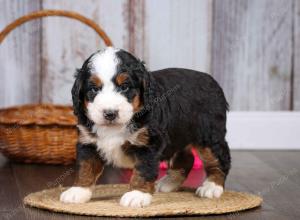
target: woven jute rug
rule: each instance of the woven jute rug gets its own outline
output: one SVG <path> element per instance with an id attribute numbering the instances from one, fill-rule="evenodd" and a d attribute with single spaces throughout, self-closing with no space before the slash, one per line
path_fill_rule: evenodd
<path id="1" fill-rule="evenodd" d="M 119 202 L 121 195 L 129 189 L 128 185 L 124 184 L 119 184 L 115 185 L 97 185 L 95 191 L 93 198 L 90 202 L 83 204 L 66 204 L 59 201 L 60 193 L 67 188 L 60 187 L 46 190 L 30 194 L 24 198 L 24 203 L 27 205 L 38 208 L 46 209 L 52 211 L 82 215 L 120 217 L 147 217 L 160 216 L 193 215 L 198 215 L 221 214 L 235 212 L 250 209 L 261 205 L 262 201 L 261 197 L 251 194 L 240 192 L 227 191 L 218 199 L 214 199 L 200 198 L 195 195 L 195 189 L 187 188 L 182 188 L 179 192 L 165 193 L 155 193 L 150 206 L 142 208 L 128 208 L 120 206 Z"/>

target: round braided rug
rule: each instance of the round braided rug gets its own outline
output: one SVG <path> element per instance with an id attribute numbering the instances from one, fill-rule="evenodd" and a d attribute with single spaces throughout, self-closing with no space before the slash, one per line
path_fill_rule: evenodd
<path id="1" fill-rule="evenodd" d="M 182 188 L 182 190 L 178 192 L 166 193 L 155 193 L 150 206 L 142 208 L 128 208 L 118 205 L 122 194 L 129 190 L 129 186 L 126 184 L 118 184 L 114 185 L 97 185 L 95 191 L 93 198 L 90 202 L 82 204 L 69 204 L 61 203 L 59 200 L 60 193 L 66 189 L 62 187 L 44 190 L 42 191 L 30 194 L 24 198 L 24 203 L 30 206 L 50 210 L 50 211 L 84 215 L 98 216 L 123 217 L 149 217 L 156 216 L 197 215 L 221 214 L 239 211 L 253 208 L 261 205 L 262 201 L 261 197 L 251 194 L 240 192 L 227 191 L 218 199 L 214 199 L 200 198 L 195 195 L 195 190 L 190 188 Z"/>

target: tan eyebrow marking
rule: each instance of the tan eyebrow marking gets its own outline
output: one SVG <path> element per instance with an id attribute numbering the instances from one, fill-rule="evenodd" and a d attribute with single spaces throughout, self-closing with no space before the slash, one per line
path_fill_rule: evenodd
<path id="1" fill-rule="evenodd" d="M 120 85 L 126 81 L 127 78 L 128 80 L 128 73 L 121 73 L 117 75 L 116 80 L 117 85 Z"/>
<path id="2" fill-rule="evenodd" d="M 91 82 L 93 82 L 97 87 L 101 87 L 102 85 L 102 81 L 101 80 L 97 75 L 93 74 L 93 76 L 92 74 L 90 78 Z"/>

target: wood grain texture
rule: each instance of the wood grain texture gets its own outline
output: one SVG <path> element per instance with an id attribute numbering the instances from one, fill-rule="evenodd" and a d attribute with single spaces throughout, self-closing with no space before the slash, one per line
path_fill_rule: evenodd
<path id="1" fill-rule="evenodd" d="M 169 67 L 184 67 L 212 73 L 224 89 L 232 110 L 261 110 L 265 111 L 288 110 L 300 110 L 300 3 L 296 0 L 236 0 L 211 0 L 201 1 L 167 0 L 163 1 L 155 0 L 142 1 L 138 0 L 122 0 L 118 1 L 104 0 L 95 1 L 91 0 L 82 1 L 78 0 L 67 1 L 53 0 L 35 0 L 29 1 L 1 0 L 0 28 L 22 15 L 41 8 L 72 10 L 76 11 L 96 21 L 107 32 L 116 47 L 123 48 L 132 52 L 146 62 L 148 68 L 152 70 Z M 48 102 L 70 104 L 71 100 L 70 90 L 73 83 L 73 73 L 91 53 L 104 46 L 94 31 L 80 23 L 66 18 L 53 17 L 28 23 L 12 32 L 0 47 L 0 64 L 1 80 L 5 82 L 0 89 L 0 107 L 21 104 L 39 102 Z"/>
<path id="2" fill-rule="evenodd" d="M 144 30 L 146 33 L 144 36 L 145 42 L 139 42 L 138 40 L 136 47 L 144 47 L 144 53 L 142 59 L 144 59 L 150 70 L 155 70 L 160 68 L 173 67 L 181 67 L 194 69 L 202 71 L 210 72 L 210 51 L 212 7 L 212 1 L 204 1 L 192 0 L 188 1 L 180 0 L 167 0 L 163 1 L 156 0 L 146 1 L 145 10 L 145 25 Z"/>
<path id="3" fill-rule="evenodd" d="M 0 47 L 0 58 L 1 62 L 0 67 L 0 75 L 2 84 L 0 88 L 0 107 L 7 107 L 13 105 L 31 103 L 35 103 L 39 101 L 39 89 L 40 79 L 39 75 L 40 71 L 40 38 L 41 28 L 40 21 L 32 21 L 21 26 L 11 32 L 3 42 Z M 27 1 L 9 0 L 1 0 L 0 5 L 1 10 L 0 17 L 0 29 L 2 30 L 5 26 L 19 17 L 33 11 L 40 9 L 40 1 L 38 0 Z"/>
<path id="4" fill-rule="evenodd" d="M 293 15 L 294 17 L 294 33 L 293 40 L 294 44 L 293 47 L 294 51 L 293 58 L 293 74 L 294 72 L 293 81 L 293 110 L 300 110 L 300 2 L 299 0 L 295 0 L 294 11 Z"/>
<path id="5" fill-rule="evenodd" d="M 73 82 L 73 75 L 76 68 L 80 68 L 85 59 L 91 54 L 97 50 L 105 46 L 101 40 L 92 29 L 76 21 L 64 18 L 56 17 L 43 20 L 43 42 L 42 59 L 43 57 L 42 98 L 43 102 L 66 103 L 71 103 L 71 95 L 70 93 Z M 85 16 L 90 18 L 97 22 L 107 33 L 112 40 L 115 46 L 119 47 L 123 47 L 123 36 L 125 25 L 122 18 L 124 1 L 115 1 L 113 2 L 108 0 L 94 1 L 90 0 L 86 1 L 75 0 L 73 1 L 46 0 L 43 3 L 43 8 L 62 9 L 72 10 L 80 13 Z"/>
<path id="6" fill-rule="evenodd" d="M 127 0 L 125 5 L 124 8 L 124 19 L 126 23 L 126 36 L 127 36 L 125 44 L 125 48 L 136 56 L 142 59 L 145 59 L 147 51 L 146 42 L 146 35 L 148 34 L 145 29 L 146 11 L 146 1 L 134 0 Z"/>
<path id="7" fill-rule="evenodd" d="M 286 160 L 281 160 L 281 152 L 271 151 L 264 155 L 268 157 L 273 154 L 279 163 L 286 163 L 286 169 L 284 173 L 281 173 L 269 163 L 262 158 L 258 158 L 250 151 L 232 151 L 232 169 L 228 177 L 227 186 L 231 189 L 236 190 L 235 186 L 237 181 L 241 185 L 244 191 L 260 194 L 264 199 L 262 208 L 257 211 L 242 213 L 234 217 L 245 219 L 299 219 L 300 214 L 297 208 L 300 204 L 299 196 L 300 192 L 300 186 L 291 180 L 292 177 L 299 179 L 299 170 L 297 166 L 296 168 Z M 260 152 L 253 151 L 256 155 Z M 295 154 L 299 154 L 299 152 L 294 152 Z"/>
<path id="8" fill-rule="evenodd" d="M 291 181 L 300 186 L 300 169 L 299 171 L 300 163 L 299 156 L 299 151 L 280 151 L 271 154 L 270 151 L 253 151 L 252 153 L 258 158 L 268 164 L 279 173 L 282 175 L 284 175 L 288 173 L 292 170 L 293 171 L 298 171 L 293 173 L 295 174 L 293 175 L 289 175 L 288 178 Z M 281 162 L 283 161 L 287 161 L 289 162 L 281 163 Z"/>
<path id="9" fill-rule="evenodd" d="M 7 159 L 1 154 L 0 155 L 0 182 L 1 186 L 0 191 L 0 219 L 25 219 L 25 216 L 23 208 L 23 202 L 21 196 L 20 198 L 19 190 L 13 171 L 11 163 L 9 163 Z"/>
<path id="10" fill-rule="evenodd" d="M 289 110 L 291 107 L 291 98 L 292 46 L 293 0 L 289 0 L 285 1 L 281 0 L 276 1 L 268 0 L 242 0 L 238 1 L 226 0 L 214 0 L 212 63 L 212 71 L 214 76 L 224 89 L 228 100 L 232 110 Z"/>
<path id="11" fill-rule="evenodd" d="M 300 177 L 299 162 L 300 151 L 232 151 L 232 168 L 226 182 L 226 188 L 232 190 L 259 193 L 263 196 L 264 200 L 262 207 L 244 212 L 233 213 L 225 215 L 199 216 L 191 217 L 183 216 L 175 219 L 237 219 L 235 220 L 270 219 L 278 220 L 287 219 L 300 219 L 299 200 L 300 187 L 299 185 Z M 24 196 L 32 192 L 56 186 L 60 184 L 67 186 L 71 185 L 75 172 L 68 172 L 74 168 L 73 166 L 60 166 L 25 164 L 18 164 L 10 162 L 6 162 L 0 154 L 0 171 L 1 195 L 4 199 L 0 199 L 0 219 L 8 219 L 12 220 L 49 219 L 58 220 L 67 219 L 108 219 L 106 218 L 70 215 L 51 212 L 28 207 L 19 206 Z M 108 167 L 106 168 L 99 184 L 116 183 L 124 183 L 129 181 L 130 177 L 130 171 Z M 203 176 L 203 170 L 193 169 L 184 185 L 196 187 L 199 183 L 199 178 Z M 160 175 L 161 177 L 165 170 L 161 170 Z M 171 217 L 163 219 L 174 219 Z"/>
<path id="12" fill-rule="evenodd" d="M 13 175 L 11 166 L 7 161 L 1 154 L 0 156 L 0 162 L 1 160 L 0 167 L 0 181 L 1 185 L 7 185 L 6 189 L 5 190 L 2 186 L 0 189 L 0 212 L 9 212 L 19 207 L 22 203 L 21 199 L 19 199 L 19 194 L 17 185 L 15 179 L 14 175 Z M 11 193 L 14 192 L 13 194 Z"/>
<path id="13" fill-rule="evenodd" d="M 72 180 L 74 177 L 75 171 L 73 166 L 46 166 L 36 165 L 12 164 L 12 170 L 15 177 L 15 181 L 17 182 L 20 194 L 21 200 L 29 193 L 49 188 L 56 187 L 63 183 L 67 183 L 69 185 L 73 182 Z M 9 219 L 17 219 L 38 220 L 42 219 L 57 220 L 69 220 L 82 219 L 82 216 L 76 216 L 58 213 L 56 214 L 50 212 L 27 207 L 21 206 L 20 210 L 24 212 L 26 218 L 17 218 L 17 216 L 12 216 L 14 217 Z M 92 217 L 88 218 L 85 219 L 96 219 Z"/>

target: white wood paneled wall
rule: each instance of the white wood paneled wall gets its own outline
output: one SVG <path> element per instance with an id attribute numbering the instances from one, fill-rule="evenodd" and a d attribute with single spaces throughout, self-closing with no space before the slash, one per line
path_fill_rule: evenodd
<path id="1" fill-rule="evenodd" d="M 39 97 L 40 87 L 40 71 L 41 73 L 40 64 L 40 38 L 41 28 L 40 21 L 34 21 L 24 25 L 21 27 L 14 30 L 0 46 L 0 80 L 1 84 L 0 89 L 0 107 L 33 102 L 39 102 L 40 96 Z M 41 1 L 37 0 L 28 1 L 6 0 L 0 2 L 0 29 L 2 30 L 8 23 L 21 16 L 32 11 L 39 10 Z"/>
<path id="2" fill-rule="evenodd" d="M 143 45 L 145 51 L 143 55 L 145 60 L 148 64 L 150 69 L 155 69 L 173 67 L 179 67 L 196 69 L 206 72 L 210 72 L 211 30 L 212 6 L 212 1 L 204 1 L 192 0 L 188 1 L 182 0 L 166 0 L 162 1 L 158 0 L 146 1 L 145 9 L 146 19 L 144 29 L 145 33 L 145 42 L 138 45 Z"/>
<path id="3" fill-rule="evenodd" d="M 92 53 L 105 46 L 97 34 L 91 29 L 78 21 L 59 17 L 54 18 L 53 17 L 43 20 L 43 39 L 42 54 L 43 60 L 42 97 L 43 102 L 64 103 L 71 103 L 71 88 L 73 81 L 73 76 L 75 69 L 80 67 L 85 59 Z M 52 0 L 45 0 L 43 3 L 43 8 L 60 9 L 65 9 L 78 12 L 98 22 L 109 35 L 116 46 L 123 47 L 126 35 L 126 25 L 123 18 L 123 7 L 124 1 L 88 1 L 74 0 L 70 1 Z"/>
<path id="4" fill-rule="evenodd" d="M 300 1 L 296 0 L 294 3 L 293 7 L 294 9 L 293 13 L 294 17 L 294 33 L 293 40 L 294 44 L 293 46 L 294 50 L 293 59 L 293 70 L 294 74 L 293 85 L 293 98 L 292 96 L 293 104 L 293 109 L 296 110 L 300 110 Z"/>
<path id="5" fill-rule="evenodd" d="M 223 0 L 216 2 L 214 9 L 214 30 L 212 68 L 212 74 L 222 84 L 231 107 L 235 110 L 289 110 L 291 106 L 291 101 L 290 97 L 291 93 L 292 62 L 293 52 L 292 44 L 293 28 L 293 0 L 245 0 L 241 1 Z"/>
<path id="6" fill-rule="evenodd" d="M 300 4 L 298 0 L 168 0 L 161 1 L 157 0 L 100 0 L 96 1 L 90 0 L 33 0 L 29 1 L 9 0 L 1 0 L 0 5 L 0 28 L 22 15 L 40 9 L 60 9 L 76 11 L 98 22 L 111 38 L 115 46 L 131 51 L 145 61 L 150 70 L 168 67 L 185 67 L 212 73 L 224 89 L 232 110 L 300 110 Z M 73 81 L 73 73 L 91 53 L 104 46 L 94 31 L 80 23 L 67 18 L 56 18 L 52 17 L 26 24 L 10 34 L 0 47 L 0 76 L 2 84 L 0 88 L 0 107 L 35 102 L 71 103 L 70 91 Z"/>

